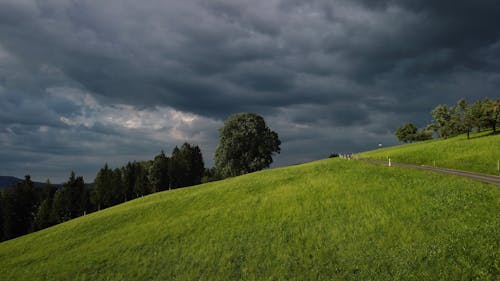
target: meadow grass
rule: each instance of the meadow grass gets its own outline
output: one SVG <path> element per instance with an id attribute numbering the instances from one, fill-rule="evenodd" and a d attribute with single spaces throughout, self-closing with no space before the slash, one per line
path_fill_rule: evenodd
<path id="1" fill-rule="evenodd" d="M 269 170 L 189 188 L 163 192 L 141 198 L 0 244 L 0 280 L 495 280 L 500 274 L 499 236 L 500 189 L 496 186 L 447 175 L 394 167 L 390 168 L 357 161 L 331 159 L 295 166 Z"/>
<path id="2" fill-rule="evenodd" d="M 386 161 L 390 157 L 391 161 L 405 163 L 433 166 L 434 164 L 439 167 L 463 170 L 484 173 L 494 175 L 500 175 L 497 170 L 497 161 L 500 160 L 500 134 L 495 135 L 491 135 L 491 131 L 479 133 L 471 133 L 471 139 L 467 139 L 466 135 L 461 135 L 447 139 L 438 139 L 384 148 L 357 154 L 359 158 L 366 158 Z"/>

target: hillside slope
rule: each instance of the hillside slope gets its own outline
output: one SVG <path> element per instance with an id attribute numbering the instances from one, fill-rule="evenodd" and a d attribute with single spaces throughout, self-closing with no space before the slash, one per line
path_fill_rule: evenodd
<path id="1" fill-rule="evenodd" d="M 362 280 L 417 280 L 440 279 L 451 280 L 492 279 L 500 273 L 498 231 L 500 207 L 500 189 L 495 186 L 455 177 L 427 172 L 377 166 L 357 161 L 330 159 L 297 166 L 270 170 L 190 188 L 162 192 L 138 199 L 16 239 L 0 243 L 0 280 L 269 280 L 355 279 Z"/>
<path id="2" fill-rule="evenodd" d="M 455 169 L 470 171 L 495 175 L 500 175 L 497 171 L 497 161 L 500 160 L 500 134 L 492 135 L 491 132 L 475 133 L 471 133 L 471 139 L 467 139 L 466 135 L 462 135 L 444 140 L 439 139 L 396 146 L 374 150 L 357 154 L 358 158 L 366 158 L 378 160 L 385 160 L 389 157 L 395 162 L 433 166 Z"/>

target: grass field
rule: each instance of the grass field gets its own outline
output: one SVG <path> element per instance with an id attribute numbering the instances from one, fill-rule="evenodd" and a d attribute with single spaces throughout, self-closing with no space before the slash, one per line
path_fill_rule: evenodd
<path id="1" fill-rule="evenodd" d="M 358 154 L 359 158 L 367 158 L 379 160 L 385 160 L 389 157 L 395 162 L 433 166 L 435 162 L 437 167 L 449 168 L 483 173 L 495 175 L 500 175 L 497 170 L 497 161 L 500 160 L 500 134 L 492 136 L 491 132 L 475 133 L 471 133 L 471 139 L 467 139 L 466 135 L 462 135 L 444 140 L 439 139 L 402 145 L 375 150 Z"/>
<path id="2" fill-rule="evenodd" d="M 329 159 L 301 165 L 264 171 L 195 187 L 158 193 L 0 244 L 0 280 L 495 280 L 500 274 L 499 232 L 500 220 L 500 189 L 496 186 L 456 177 L 429 172 L 373 165 L 359 161 Z"/>

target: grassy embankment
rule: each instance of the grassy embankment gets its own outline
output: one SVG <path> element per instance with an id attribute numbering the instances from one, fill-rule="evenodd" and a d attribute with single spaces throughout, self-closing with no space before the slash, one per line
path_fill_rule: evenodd
<path id="1" fill-rule="evenodd" d="M 434 164 L 439 167 L 463 170 L 484 173 L 494 175 L 499 175 L 497 168 L 497 161 L 500 160 L 500 134 L 494 135 L 490 132 L 474 133 L 471 134 L 471 139 L 467 139 L 466 135 L 462 135 L 444 140 L 438 139 L 384 148 L 357 154 L 359 158 L 367 158 L 379 160 L 386 160 L 390 157 L 393 162 L 406 163 L 433 166 Z"/>
<path id="2" fill-rule="evenodd" d="M 357 161 L 330 159 L 301 165 L 264 171 L 195 187 L 157 193 L 0 244 L 0 280 L 333 280 L 494 280 L 500 273 L 499 235 L 500 217 L 500 189 L 496 186 L 457 177 L 423 171 L 379 166 Z"/>

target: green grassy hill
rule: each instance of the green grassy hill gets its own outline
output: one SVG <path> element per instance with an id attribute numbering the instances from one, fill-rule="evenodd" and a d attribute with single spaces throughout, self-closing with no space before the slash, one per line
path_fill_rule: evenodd
<path id="1" fill-rule="evenodd" d="M 361 153 L 356 156 L 363 158 L 367 158 L 379 160 L 385 160 L 389 157 L 395 162 L 433 166 L 434 164 L 438 167 L 448 168 L 471 171 L 495 175 L 500 175 L 497 171 L 497 161 L 500 160 L 500 134 L 494 135 L 490 132 L 474 133 L 471 134 L 471 139 L 467 139 L 466 135 L 462 135 L 444 140 L 440 139 L 414 143 L 391 147 Z"/>
<path id="2" fill-rule="evenodd" d="M 493 280 L 500 275 L 499 231 L 500 219 L 500 189 L 496 186 L 457 177 L 422 171 L 379 166 L 357 161 L 330 159 L 301 165 L 264 171 L 195 187 L 157 193 L 0 244 L 0 280 L 7 280 L 438 280 Z"/>

